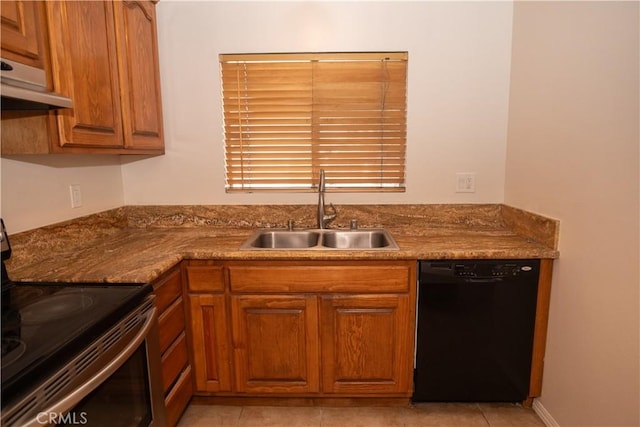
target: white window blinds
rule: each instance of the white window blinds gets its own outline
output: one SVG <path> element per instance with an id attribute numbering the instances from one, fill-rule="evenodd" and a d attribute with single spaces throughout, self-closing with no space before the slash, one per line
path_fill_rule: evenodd
<path id="1" fill-rule="evenodd" d="M 376 53 L 262 54 L 220 54 L 222 83 L 226 160 L 226 191 L 314 191 L 320 168 L 326 171 L 326 189 L 337 191 L 404 191 L 406 136 L 406 112 L 407 52 L 380 52 Z"/>

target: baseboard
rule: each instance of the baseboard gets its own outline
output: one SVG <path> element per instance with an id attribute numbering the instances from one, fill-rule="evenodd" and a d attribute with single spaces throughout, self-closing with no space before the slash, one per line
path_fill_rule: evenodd
<path id="1" fill-rule="evenodd" d="M 534 411 L 539 417 L 547 427 L 560 427 L 560 426 L 551 415 L 547 410 L 540 402 L 538 399 L 534 399 L 532 407 Z"/>

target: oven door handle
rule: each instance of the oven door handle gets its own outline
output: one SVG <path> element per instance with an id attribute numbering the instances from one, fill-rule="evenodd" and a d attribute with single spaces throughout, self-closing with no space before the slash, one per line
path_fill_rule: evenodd
<path id="1" fill-rule="evenodd" d="M 146 313 L 147 318 L 141 329 L 129 343 L 125 346 L 123 350 L 110 361 L 93 376 L 82 385 L 68 394 L 63 398 L 49 406 L 46 410 L 40 411 L 40 414 L 63 414 L 70 410 L 100 385 L 122 366 L 137 350 L 147 337 L 149 333 L 155 326 L 157 319 L 157 309 L 155 306 Z M 28 426 L 42 426 L 38 419 L 34 419 Z"/>

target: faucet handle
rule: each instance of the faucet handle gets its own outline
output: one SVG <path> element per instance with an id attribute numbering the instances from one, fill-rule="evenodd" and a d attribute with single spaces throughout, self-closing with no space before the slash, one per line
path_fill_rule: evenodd
<path id="1" fill-rule="evenodd" d="M 334 203 L 330 203 L 329 206 L 329 210 L 332 212 L 329 214 L 325 214 L 323 215 L 323 219 L 325 222 L 329 222 L 333 220 L 337 217 L 337 210 L 333 204 Z"/>

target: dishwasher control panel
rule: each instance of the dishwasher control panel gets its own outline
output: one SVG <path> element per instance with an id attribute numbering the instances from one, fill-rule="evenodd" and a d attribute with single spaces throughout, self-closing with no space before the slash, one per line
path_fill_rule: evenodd
<path id="1" fill-rule="evenodd" d="M 470 264 L 464 263 L 466 264 L 456 264 L 454 268 L 454 274 L 458 277 L 477 277 L 481 278 L 500 277 L 510 277 L 518 275 L 520 271 L 520 267 L 515 264 Z"/>
<path id="2" fill-rule="evenodd" d="M 529 262 L 526 260 L 452 260 L 448 261 L 421 261 L 421 272 L 426 275 L 443 277 L 458 278 L 494 279 L 515 277 L 532 272 L 536 269 L 535 262 Z"/>

